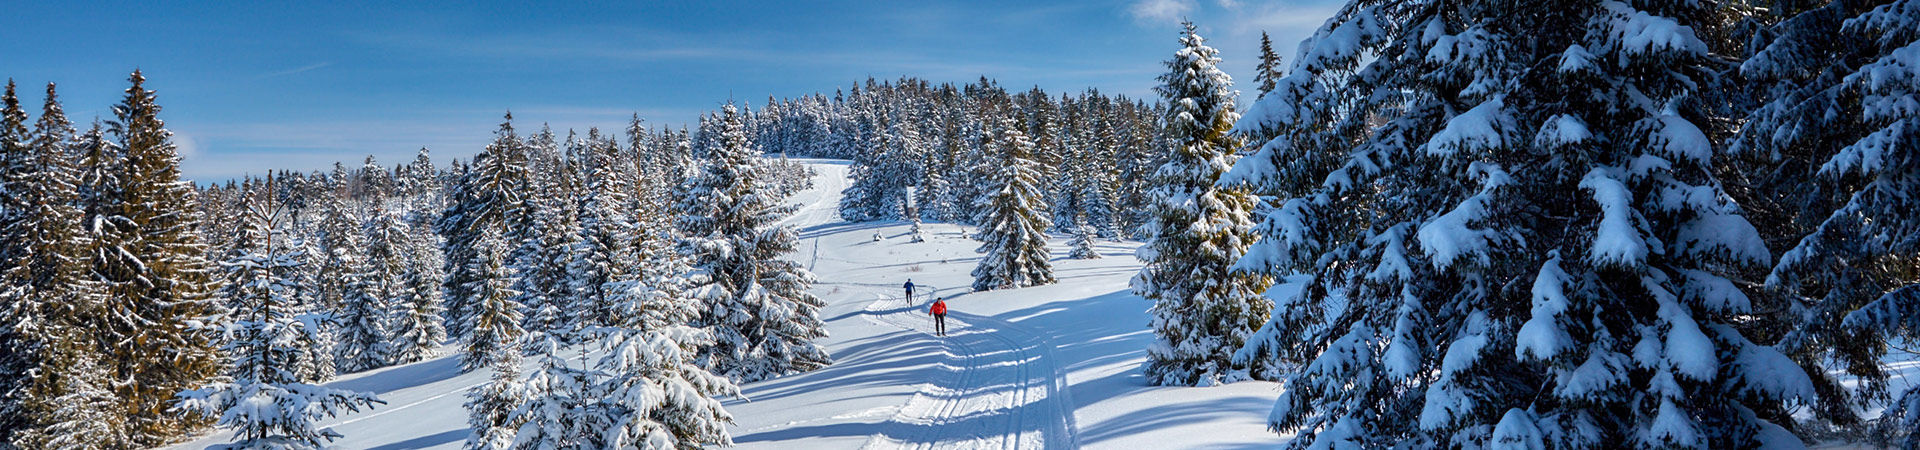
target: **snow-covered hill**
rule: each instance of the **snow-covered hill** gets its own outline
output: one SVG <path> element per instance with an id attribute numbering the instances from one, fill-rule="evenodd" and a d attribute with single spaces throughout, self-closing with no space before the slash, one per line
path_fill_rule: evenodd
<path id="1" fill-rule="evenodd" d="M 1131 254 L 1137 243 L 1106 243 L 1100 248 L 1106 259 L 1068 260 L 1064 238 L 1052 244 L 1058 285 L 979 293 L 967 293 L 978 243 L 966 238 L 962 226 L 925 224 L 926 242 L 911 243 L 905 222 L 849 223 L 840 221 L 835 209 L 847 181 L 847 165 L 837 161 L 808 161 L 819 173 L 814 188 L 791 199 L 801 207 L 788 222 L 800 230 L 803 243 L 795 258 L 811 267 L 819 279 L 814 291 L 830 304 L 823 312 L 831 336 L 822 342 L 836 360 L 828 369 L 745 385 L 744 398 L 728 400 L 734 440 L 742 448 L 1175 448 L 1271 447 L 1282 439 L 1264 429 L 1263 420 L 1279 392 L 1276 383 L 1248 382 L 1209 388 L 1146 387 L 1139 370 L 1152 335 L 1145 312 L 1150 303 L 1127 292 L 1127 281 L 1140 267 Z M 464 390 L 485 381 L 486 372 L 459 374 L 453 356 L 345 376 L 329 386 L 377 392 L 389 404 L 326 422 L 346 437 L 334 444 L 349 449 L 458 448 L 467 434 Z M 935 337 L 926 308 L 928 292 L 949 299 L 949 337 Z M 923 295 L 908 304 L 900 286 L 910 277 Z M 227 441 L 220 433 L 178 447 L 195 449 Z"/>

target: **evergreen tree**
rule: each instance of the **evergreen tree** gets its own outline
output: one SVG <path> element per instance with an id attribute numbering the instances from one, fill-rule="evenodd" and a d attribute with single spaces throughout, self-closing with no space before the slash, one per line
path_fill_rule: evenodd
<path id="1" fill-rule="evenodd" d="M 586 189 L 576 203 L 578 219 L 577 241 L 572 246 L 572 256 L 566 282 L 572 297 L 569 302 L 575 315 L 571 320 L 577 327 L 608 326 L 619 322 L 613 311 L 613 292 L 606 290 L 609 283 L 630 278 L 637 263 L 632 248 L 636 229 L 633 215 L 629 213 L 631 187 L 615 163 L 621 159 L 618 147 L 609 141 L 595 143 L 586 155 L 585 165 L 590 168 Z"/>
<path id="2" fill-rule="evenodd" d="M 1258 63 L 1256 67 L 1255 83 L 1259 91 L 1259 98 L 1263 98 L 1275 89 L 1277 79 L 1283 75 L 1281 68 L 1282 58 L 1273 50 L 1271 41 L 1267 33 L 1262 31 L 1259 49 L 1260 54 Z"/>
<path id="3" fill-rule="evenodd" d="M 14 223 L 23 221 L 30 208 L 27 191 L 37 189 L 36 180 L 26 179 L 33 169 L 32 133 L 27 129 L 27 116 L 16 95 L 14 83 L 10 79 L 0 99 L 0 126 L 0 262 L 5 264 L 4 273 L 0 273 L 0 313 L 0 442 L 11 442 L 13 430 L 24 429 L 32 420 L 32 412 L 25 406 L 29 389 L 39 382 L 34 371 L 46 356 L 45 331 L 38 325 L 44 321 L 42 311 L 49 300 L 35 295 L 33 282 L 25 267 L 16 268 L 31 252 L 32 236 L 26 235 L 29 230 Z"/>
<path id="4" fill-rule="evenodd" d="M 1732 280 L 1769 262 L 1769 251 L 1717 180 L 1712 136 L 1724 136 L 1729 117 L 1715 115 L 1705 88 L 1718 84 L 1720 41 L 1701 40 L 1728 31 L 1714 4 L 1663 1 L 1611 2 L 1451 2 L 1412 8 L 1347 7 L 1302 45 L 1301 58 L 1243 124 L 1271 137 L 1235 178 L 1294 188 L 1260 227 L 1264 237 L 1236 267 L 1289 277 L 1272 318 L 1235 358 L 1296 365 L 1270 418 L 1270 427 L 1297 434 L 1291 446 L 1481 446 L 1534 443 L 1552 447 L 1743 448 L 1801 444 L 1784 429 L 1789 404 L 1813 401 L 1813 386 L 1800 366 L 1746 334 L 1768 306 Z M 1321 153 L 1339 155 L 1321 176 L 1303 180 Z"/>
<path id="5" fill-rule="evenodd" d="M 610 448 L 600 440 L 610 419 L 591 404 L 598 396 L 586 370 L 569 366 L 560 342 L 571 338 L 554 332 L 538 339 L 529 353 L 537 355 L 540 365 L 521 382 L 525 393 L 523 402 L 508 416 L 507 422 L 520 424 L 514 433 L 513 448 L 519 450 L 582 448 Z"/>
<path id="6" fill-rule="evenodd" d="M 514 239 L 506 234 L 511 227 L 515 236 L 523 237 L 532 216 L 524 207 L 523 189 L 532 179 L 529 169 L 526 145 L 516 134 L 512 125 L 512 117 L 509 112 L 496 132 L 494 141 L 479 154 L 460 177 L 448 207 L 435 228 L 445 239 L 446 273 L 444 296 L 449 317 L 449 333 L 456 338 L 465 339 L 472 332 L 471 309 L 485 296 L 472 290 L 476 287 L 492 285 L 494 273 L 476 272 L 510 264 L 506 251 L 515 250 L 524 239 Z M 496 261 L 478 252 L 480 237 L 492 232 L 505 248 Z"/>
<path id="7" fill-rule="evenodd" d="M 301 383 L 287 365 L 292 355 L 300 351 L 294 335 L 310 332 L 308 322 L 295 316 L 288 306 L 296 289 L 284 275 L 299 264 L 283 241 L 276 243 L 273 236 L 285 219 L 285 212 L 268 199 L 265 205 L 250 205 L 247 218 L 253 232 L 265 236 L 261 246 L 223 263 L 239 286 L 228 291 L 236 296 L 227 300 L 236 307 L 237 319 L 225 324 L 221 333 L 229 339 L 222 349 L 232 360 L 231 376 L 179 394 L 178 409 L 214 420 L 217 427 L 235 429 L 234 443 L 217 448 L 238 449 L 318 449 L 341 435 L 327 428 L 321 428 L 314 422 L 345 412 L 355 412 L 383 402 L 372 394 L 341 390 Z"/>
<path id="8" fill-rule="evenodd" d="M 561 205 L 568 195 L 549 177 L 541 177 L 548 179 L 535 190 L 554 193 L 531 198 L 521 204 L 525 214 L 530 214 L 532 233 L 520 244 L 512 258 L 513 291 L 517 293 L 512 301 L 528 311 L 521 326 L 530 336 L 524 343 L 532 345 L 549 335 L 564 338 L 571 337 L 575 324 L 569 318 L 578 306 L 570 303 L 575 297 L 571 292 L 569 267 L 574 253 L 572 245 L 578 242 L 577 227 Z M 537 348 L 529 347 L 527 351 L 532 352 Z"/>
<path id="9" fill-rule="evenodd" d="M 1228 132 L 1237 117 L 1230 77 L 1218 70 L 1217 52 L 1206 44 L 1189 21 L 1181 36 L 1182 47 L 1166 65 L 1168 69 L 1158 90 L 1169 106 L 1164 115 L 1165 134 L 1172 142 L 1171 155 L 1149 181 L 1153 203 L 1152 239 L 1139 255 L 1145 266 L 1132 281 L 1133 292 L 1155 302 L 1151 311 L 1157 340 L 1148 350 L 1147 379 L 1155 385 L 1206 385 L 1275 376 L 1264 362 L 1247 365 L 1233 363 L 1232 355 L 1267 318 L 1272 304 L 1259 294 L 1271 284 L 1264 276 L 1237 272 L 1230 269 L 1253 241 L 1251 211 L 1258 200 L 1241 190 L 1214 185 L 1235 159 L 1233 152 L 1241 143 Z"/>
<path id="10" fill-rule="evenodd" d="M 1888 399 L 1890 376 L 1883 363 L 1889 341 L 1916 339 L 1913 317 L 1920 317 L 1920 259 L 1900 256 L 1920 254 L 1920 219 L 1916 219 L 1913 193 L 1920 189 L 1920 137 L 1920 111 L 1895 105 L 1920 103 L 1920 77 L 1894 68 L 1920 66 L 1920 2 L 1908 1 L 1833 2 L 1787 5 L 1767 11 L 1781 21 L 1764 33 L 1772 37 L 1739 67 L 1761 100 L 1757 106 L 1741 105 L 1752 113 L 1730 145 L 1750 189 L 1729 189 L 1734 197 L 1750 205 L 1748 213 L 1770 245 L 1789 249 L 1774 263 L 1765 281 L 1770 293 L 1783 295 L 1797 319 L 1777 346 L 1804 365 L 1829 369 L 1812 372 L 1820 392 L 1819 418 L 1841 426 L 1856 426 L 1861 406 Z M 1880 425 L 1906 435 L 1907 448 L 1920 447 L 1920 390 L 1909 389 L 1891 401 Z M 1858 377 L 1858 387 L 1850 389 L 1831 373 Z"/>
<path id="11" fill-rule="evenodd" d="M 717 397 L 740 394 L 737 388 L 724 377 L 715 376 L 694 361 L 699 349 L 712 344 L 708 331 L 687 325 L 697 319 L 700 301 L 687 294 L 688 269 L 683 257 L 662 245 L 650 245 L 642 278 L 608 286 L 618 293 L 616 317 L 623 318 L 616 328 L 608 329 L 601 347 L 610 349 L 597 363 L 598 372 L 608 375 L 595 389 L 604 415 L 612 425 L 599 444 L 611 448 L 666 448 L 732 444 L 725 426 L 732 420 Z M 663 238 L 650 240 L 664 244 Z"/>
<path id="12" fill-rule="evenodd" d="M 351 372 L 381 367 L 393 362 L 395 358 L 395 326 L 412 307 L 401 302 L 404 292 L 409 289 L 404 283 L 410 259 L 410 231 L 397 215 L 389 213 L 377 213 L 363 226 L 362 241 L 366 244 L 359 258 L 360 267 L 350 280 L 345 302 L 339 310 L 341 323 L 338 348 L 341 369 Z"/>
<path id="13" fill-rule="evenodd" d="M 106 278 L 107 314 L 119 318 L 96 330 L 109 346 L 105 360 L 111 362 L 116 397 L 122 401 L 121 410 L 127 417 L 136 445 L 156 445 L 199 423 L 199 419 L 168 412 L 174 394 L 217 376 L 221 363 L 210 337 L 191 325 L 215 315 L 217 305 L 211 300 L 213 267 L 197 233 L 199 228 L 195 193 L 190 184 L 179 177 L 179 157 L 162 122 L 153 92 L 144 88 L 144 76 L 136 70 L 122 103 L 115 106 L 111 129 L 118 138 L 119 159 L 102 215 L 90 221 L 117 230 L 95 234 L 102 248 L 117 255 L 96 259 L 95 272 Z"/>
<path id="14" fill-rule="evenodd" d="M 523 317 L 522 306 L 512 300 L 519 294 L 510 287 L 511 277 L 504 263 L 507 251 L 498 232 L 488 230 L 482 232 L 474 244 L 474 257 L 470 263 L 477 266 L 466 270 L 475 277 L 465 289 L 476 297 L 461 320 L 468 334 L 462 338 L 463 351 L 460 362 L 462 371 L 470 371 L 489 366 L 491 362 L 502 358 L 501 353 L 518 353 L 516 345 L 525 333 L 520 326 Z"/>
<path id="15" fill-rule="evenodd" d="M 97 284 L 89 279 L 82 211 L 78 207 L 76 169 L 68 152 L 75 143 L 74 131 L 59 103 L 53 84 L 49 83 L 42 113 L 26 143 L 15 121 L 23 118 L 10 84 L 5 96 L 4 126 L 0 126 L 0 189 L 6 200 L 0 207 L 0 431 L 0 445 L 21 448 L 85 448 L 90 445 L 127 446 L 124 419 L 115 416 L 105 368 L 89 334 L 102 320 L 100 308 L 104 300 Z"/>
<path id="16" fill-rule="evenodd" d="M 493 370 L 488 383 L 470 388 L 466 394 L 468 399 L 464 406 L 469 412 L 468 422 L 471 429 L 463 448 L 470 450 L 512 450 L 519 424 L 513 420 L 513 412 L 523 403 L 527 395 L 520 381 L 519 368 L 521 360 L 518 352 L 504 349 L 482 362 Z"/>
<path id="17" fill-rule="evenodd" d="M 745 133 L 738 111 L 728 104 L 719 120 L 718 145 L 712 148 L 700 172 L 690 181 L 680 204 L 678 226 L 685 233 L 684 250 L 694 259 L 696 296 L 710 305 L 697 322 L 713 332 L 714 344 L 701 350 L 699 361 L 713 371 L 743 383 L 823 367 L 831 361 L 827 354 L 811 341 L 826 335 L 818 311 L 825 304 L 807 290 L 813 281 L 812 274 L 797 263 L 781 258 L 795 248 L 798 236 L 792 227 L 776 224 L 794 209 L 780 204 L 781 199 L 769 195 L 765 171 Z"/>
<path id="18" fill-rule="evenodd" d="M 434 356 L 436 348 L 448 337 L 443 322 L 444 309 L 440 295 L 439 250 L 430 231 L 417 226 L 410 227 L 405 271 L 400 277 L 397 295 L 392 304 L 397 310 L 393 317 L 392 338 L 390 345 L 393 364 L 405 364 L 424 360 Z"/>
<path id="19" fill-rule="evenodd" d="M 1076 259 L 1098 259 L 1102 257 L 1094 247 L 1097 232 L 1092 226 L 1087 224 L 1084 214 L 1076 219 L 1074 229 L 1074 239 L 1070 245 L 1072 249 L 1069 257 Z"/>
<path id="20" fill-rule="evenodd" d="M 1034 144 L 1007 119 L 1003 118 L 995 132 L 994 142 L 1000 155 L 998 187 L 983 200 L 987 214 L 982 222 L 979 239 L 984 242 L 977 251 L 985 253 L 980 262 L 972 272 L 974 278 L 973 289 L 977 291 L 1014 288 L 1050 284 L 1055 281 L 1050 264 L 1045 232 L 1051 225 L 1038 183 L 1040 176 L 1037 162 L 1033 160 Z"/>

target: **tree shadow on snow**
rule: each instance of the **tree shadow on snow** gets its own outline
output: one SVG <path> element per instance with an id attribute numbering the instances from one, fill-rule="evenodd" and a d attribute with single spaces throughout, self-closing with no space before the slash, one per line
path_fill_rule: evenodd
<path id="1" fill-rule="evenodd" d="M 391 443 L 369 448 L 369 450 L 406 450 L 427 448 L 462 441 L 466 438 L 470 431 L 465 429 L 457 429 L 426 436 L 417 437 L 403 441 Z"/>

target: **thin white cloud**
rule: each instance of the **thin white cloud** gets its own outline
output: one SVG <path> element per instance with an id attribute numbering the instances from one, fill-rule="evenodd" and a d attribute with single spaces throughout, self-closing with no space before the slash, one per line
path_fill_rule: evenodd
<path id="1" fill-rule="evenodd" d="M 1129 9 L 1129 13 L 1137 20 L 1150 23 L 1164 23 L 1184 19 L 1195 9 L 1195 0 L 1138 0 Z"/>
<path id="2" fill-rule="evenodd" d="M 172 130 L 172 134 L 171 139 L 175 147 L 176 154 L 183 159 L 194 157 L 200 154 L 201 147 L 198 141 L 191 135 L 183 133 L 178 130 Z"/>
<path id="3" fill-rule="evenodd" d="M 283 76 L 301 73 L 326 67 L 331 66 L 333 62 L 322 62 L 291 69 L 268 73 L 260 78 L 267 78 Z"/>

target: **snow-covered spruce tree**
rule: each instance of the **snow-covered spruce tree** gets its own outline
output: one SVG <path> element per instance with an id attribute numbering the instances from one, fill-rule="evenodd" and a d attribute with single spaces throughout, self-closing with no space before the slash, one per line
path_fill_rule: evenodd
<path id="1" fill-rule="evenodd" d="M 1255 238 L 1250 213 L 1258 200 L 1243 190 L 1214 184 L 1233 163 L 1240 141 L 1228 133 L 1237 117 L 1230 77 L 1215 67 L 1220 60 L 1188 21 L 1181 36 L 1181 49 L 1166 64 L 1170 72 L 1158 78 L 1164 84 L 1157 89 L 1169 105 L 1162 120 L 1165 135 L 1172 143 L 1167 160 L 1148 181 L 1153 216 L 1151 241 L 1138 253 L 1145 266 L 1131 282 L 1132 292 L 1156 303 L 1151 309 L 1157 340 L 1149 349 L 1145 373 L 1150 384 L 1205 386 L 1254 378 L 1267 379 L 1276 376 L 1269 361 L 1251 360 L 1236 364 L 1231 356 L 1268 317 L 1271 302 L 1259 294 L 1271 284 L 1267 276 L 1230 270 Z"/>
<path id="2" fill-rule="evenodd" d="M 0 206 L 0 356 L 0 421 L 0 447 L 60 449 L 127 446 L 123 419 L 115 416 L 107 372 L 89 334 L 101 320 L 102 295 L 98 285 L 89 279 L 82 211 L 78 208 L 77 171 L 68 151 L 77 141 L 50 82 L 41 116 L 29 136 L 14 135 L 24 130 L 11 123 L 23 116 L 10 86 L 4 96 L 7 122 L 0 139 L 0 191 L 6 200 Z"/>
<path id="3" fill-rule="evenodd" d="M 1259 97 L 1263 97 L 1275 89 L 1277 79 L 1286 75 L 1281 68 L 1283 59 L 1273 50 L 1271 40 L 1267 32 L 1262 31 L 1259 47 L 1259 58 L 1254 81 L 1259 92 Z"/>
<path id="4" fill-rule="evenodd" d="M 405 271 L 401 275 L 396 296 L 390 305 L 395 309 L 392 320 L 390 348 L 393 364 L 405 364 L 424 360 L 434 356 L 437 347 L 449 337 L 445 330 L 441 295 L 440 251 L 434 235 L 424 225 L 408 226 L 407 254 Z"/>
<path id="5" fill-rule="evenodd" d="M 526 308 L 527 312 L 520 327 L 533 337 L 522 342 L 531 346 L 548 335 L 569 339 L 575 326 L 570 317 L 577 306 L 569 303 L 574 299 L 569 284 L 569 269 L 573 255 L 572 245 L 579 241 L 576 226 L 567 215 L 560 212 L 562 199 L 533 199 L 525 203 L 533 215 L 533 233 L 528 240 L 521 243 L 512 267 L 514 302 Z M 537 351 L 535 347 L 527 347 L 526 352 Z M 557 191 L 555 195 L 564 197 L 564 193 Z M 553 183 L 544 183 L 550 189 Z"/>
<path id="6" fill-rule="evenodd" d="M 517 345 L 525 333 L 521 326 L 523 317 L 522 306 L 513 300 L 519 295 L 511 286 L 513 281 L 505 264 L 507 249 L 499 232 L 485 229 L 474 242 L 474 257 L 469 263 L 478 266 L 466 269 L 474 278 L 465 289 L 474 297 L 460 321 L 468 332 L 461 340 L 462 348 L 460 363 L 463 372 L 488 367 L 494 361 L 503 358 L 502 353 L 518 353 Z"/>
<path id="7" fill-rule="evenodd" d="M 482 363 L 492 368 L 492 373 L 489 382 L 471 388 L 465 393 L 468 399 L 464 405 L 469 414 L 468 423 L 471 429 L 463 448 L 470 450 L 508 450 L 514 448 L 515 435 L 520 424 L 514 421 L 513 412 L 523 404 L 527 394 L 520 377 L 519 368 L 522 360 L 518 351 L 504 347 Z"/>
<path id="8" fill-rule="evenodd" d="M 300 383 L 289 366 L 293 356 L 301 350 L 295 335 L 310 332 L 309 321 L 301 320 L 289 306 L 295 288 L 284 275 L 299 265 L 283 235 L 278 243 L 274 237 L 287 215 L 274 204 L 270 193 L 264 202 L 248 204 L 247 219 L 253 233 L 264 237 L 258 248 L 244 250 L 241 255 L 221 264 L 236 274 L 228 303 L 236 306 L 232 320 L 221 326 L 226 343 L 222 348 L 233 364 L 230 376 L 195 389 L 179 392 L 177 407 L 180 411 L 214 420 L 217 427 L 234 429 L 234 443 L 216 448 L 235 449 L 318 449 L 342 435 L 327 428 L 320 428 L 316 422 L 343 412 L 353 412 L 382 402 L 375 395 Z"/>
<path id="9" fill-rule="evenodd" d="M 1915 340 L 1920 329 L 1920 258 L 1920 218 L 1911 212 L 1920 206 L 1914 195 L 1920 185 L 1920 112 L 1909 106 L 1920 101 L 1920 77 L 1910 69 L 1920 65 L 1920 1 L 1810 3 L 1804 10 L 1776 9 L 1780 23 L 1767 30 L 1773 38 L 1741 65 L 1741 74 L 1753 80 L 1766 102 L 1754 111 L 1729 147 L 1742 161 L 1751 189 L 1732 195 L 1764 206 L 1753 208 L 1764 237 L 1777 248 L 1787 248 L 1765 281 L 1771 290 L 1787 296 L 1799 320 L 1778 346 L 1805 365 L 1824 366 L 1863 381 L 1858 392 L 1841 386 L 1838 377 L 1820 377 L 1820 418 L 1842 426 L 1854 425 L 1863 404 L 1888 398 L 1889 376 L 1883 363 L 1889 340 Z M 1920 390 L 1907 390 L 1880 421 L 1907 434 L 1907 447 L 1920 447 Z"/>
<path id="10" fill-rule="evenodd" d="M 648 246 L 640 279 L 612 283 L 607 287 L 617 294 L 612 303 L 621 322 L 603 330 L 603 347 L 610 349 L 596 364 L 597 371 L 607 376 L 599 381 L 595 392 L 603 415 L 611 420 L 612 427 L 603 432 L 600 444 L 609 448 L 683 448 L 702 445 L 726 445 L 732 443 L 725 426 L 732 420 L 717 397 L 740 394 L 736 386 L 724 377 L 717 376 L 698 365 L 694 359 L 699 349 L 712 344 L 709 331 L 687 325 L 697 318 L 701 300 L 687 294 L 689 268 L 681 256 L 671 251 L 662 238 L 653 238 Z"/>
<path id="11" fill-rule="evenodd" d="M 1043 193 L 1038 184 L 1040 173 L 1037 162 L 1033 159 L 1034 143 L 1017 129 L 1011 118 L 1001 118 L 994 132 L 993 143 L 1000 162 L 995 176 L 998 186 L 981 199 L 987 213 L 981 222 L 979 238 L 984 243 L 975 251 L 985 253 L 971 274 L 974 278 L 972 289 L 978 291 L 1045 285 L 1055 282 L 1050 263 L 1045 232 L 1051 225 Z"/>
<path id="12" fill-rule="evenodd" d="M 634 188 L 618 162 L 622 160 L 618 146 L 610 141 L 596 143 L 587 150 L 583 164 L 589 168 L 585 190 L 576 202 L 578 220 L 567 279 L 573 316 L 570 321 L 578 327 L 607 326 L 617 322 L 612 313 L 612 293 L 605 287 L 610 283 L 629 278 L 636 265 L 633 247 L 635 224 L 633 214 L 629 212 L 631 192 Z M 630 140 L 638 134 L 630 134 Z"/>
<path id="13" fill-rule="evenodd" d="M 1076 217 L 1074 229 L 1074 238 L 1070 245 L 1071 249 L 1069 257 L 1076 259 L 1098 259 L 1103 257 L 1094 247 L 1097 235 L 1095 228 L 1087 224 L 1084 215 Z"/>
<path id="14" fill-rule="evenodd" d="M 32 133 L 28 130 L 27 115 L 16 95 L 14 83 L 9 79 L 4 94 L 0 96 L 0 161 L 0 264 L 4 271 L 0 276 L 0 332 L 0 443 L 10 442 L 13 430 L 22 429 L 33 419 L 25 406 L 27 389 L 39 382 L 31 371 L 40 366 L 45 354 L 44 330 L 37 329 L 46 303 L 50 300 L 37 295 L 24 267 L 13 267 L 25 263 L 34 239 L 21 223 L 30 206 L 27 191 L 37 188 L 35 180 L 25 178 L 32 170 Z"/>
<path id="15" fill-rule="evenodd" d="M 524 393 L 523 401 L 508 415 L 507 422 L 519 424 L 513 436 L 513 448 L 519 450 L 566 449 L 575 448 L 611 448 L 600 440 L 611 420 L 591 404 L 601 395 L 594 391 L 590 371 L 570 366 L 562 341 L 575 340 L 561 331 L 530 337 L 529 354 L 535 355 L 540 364 L 520 383 Z"/>
<path id="16" fill-rule="evenodd" d="M 118 318 L 95 330 L 103 334 L 95 341 L 108 343 L 105 359 L 113 369 L 115 397 L 121 400 L 135 444 L 146 446 L 158 445 L 201 423 L 200 418 L 183 416 L 167 411 L 176 393 L 202 384 L 219 373 L 221 362 L 211 337 L 191 325 L 217 313 L 212 277 L 215 267 L 200 240 L 195 191 L 180 175 L 179 157 L 159 113 L 153 92 L 144 88 L 144 76 L 136 70 L 122 103 L 115 106 L 111 129 L 118 139 L 118 172 L 112 179 L 104 215 L 90 218 L 87 223 L 116 230 L 96 232 L 96 239 L 106 238 L 101 253 L 113 253 L 96 259 L 94 272 L 106 278 L 107 299 L 106 314 Z"/>
<path id="17" fill-rule="evenodd" d="M 484 275 L 475 271 L 508 264 L 506 251 L 494 256 L 502 260 L 489 261 L 476 250 L 480 237 L 487 233 L 494 233 L 496 239 L 504 239 L 510 215 L 522 208 L 524 189 L 532 179 L 528 164 L 528 149 L 512 127 L 512 117 L 509 112 L 497 131 L 493 142 L 477 155 L 454 187 L 450 204 L 436 225 L 436 231 L 444 237 L 446 277 L 443 282 L 447 313 L 449 317 L 448 332 L 457 339 L 464 339 L 472 332 L 469 309 L 482 297 L 473 291 L 472 287 L 488 285 L 492 280 L 482 280 Z M 507 251 L 517 248 L 520 241 L 503 241 Z"/>
<path id="18" fill-rule="evenodd" d="M 689 183 L 679 205 L 678 227 L 685 233 L 683 250 L 693 258 L 695 295 L 709 305 L 696 323 L 713 332 L 714 344 L 703 348 L 698 358 L 704 367 L 738 381 L 747 382 L 825 367 L 831 358 L 812 341 L 826 335 L 818 314 L 823 302 L 807 291 L 814 276 L 797 263 L 780 258 L 795 248 L 798 236 L 792 227 L 775 224 L 794 209 L 768 194 L 761 163 L 745 133 L 738 111 L 731 104 L 723 108 L 718 144 L 710 150 L 700 171 Z"/>
<path id="19" fill-rule="evenodd" d="M 1294 68 L 1250 114 L 1273 134 L 1243 179 L 1310 187 L 1285 200 L 1260 227 L 1265 236 L 1237 267 L 1290 276 L 1273 317 L 1235 358 L 1297 365 L 1269 420 L 1274 430 L 1297 433 L 1292 447 L 1462 446 L 1741 448 L 1799 444 L 1784 428 L 1788 403 L 1813 401 L 1813 386 L 1801 368 L 1772 348 L 1750 341 L 1741 328 L 1758 323 L 1758 306 L 1731 276 L 1767 266 L 1769 251 L 1714 178 L 1712 127 L 1728 121 L 1710 115 L 1698 87 L 1713 85 L 1721 59 L 1701 36 L 1723 32 L 1711 5 L 1691 2 L 1540 2 L 1465 2 L 1356 3 L 1344 9 L 1304 43 Z M 1287 179 L 1272 157 L 1309 161 L 1321 150 L 1347 155 L 1319 180 Z"/>
<path id="20" fill-rule="evenodd" d="M 404 284 L 410 258 L 411 236 L 408 228 L 396 214 L 376 212 L 361 228 L 363 248 L 356 249 L 359 266 L 348 282 L 342 305 L 336 309 L 341 326 L 337 333 L 336 351 L 339 356 L 339 369 L 348 373 L 386 366 L 394 361 L 395 325 L 413 306 L 399 303 L 407 288 Z"/>

